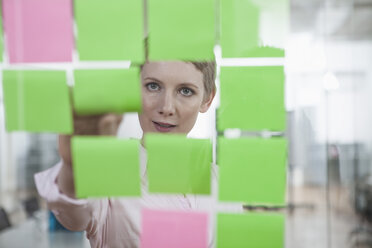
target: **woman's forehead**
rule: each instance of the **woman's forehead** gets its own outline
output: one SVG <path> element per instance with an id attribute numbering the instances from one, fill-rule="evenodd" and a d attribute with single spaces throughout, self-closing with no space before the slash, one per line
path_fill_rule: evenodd
<path id="1" fill-rule="evenodd" d="M 185 82 L 194 83 L 198 84 L 203 83 L 203 76 L 202 72 L 195 67 L 192 63 L 180 61 L 159 61 L 157 62 L 147 62 L 142 68 L 141 74 L 143 79 L 150 78 L 155 78 L 161 81 L 169 81 L 185 83 Z"/>

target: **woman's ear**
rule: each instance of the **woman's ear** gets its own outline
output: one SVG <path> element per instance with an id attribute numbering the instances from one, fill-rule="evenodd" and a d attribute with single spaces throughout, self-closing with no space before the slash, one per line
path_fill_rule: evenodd
<path id="1" fill-rule="evenodd" d="M 213 90 L 207 98 L 203 100 L 203 102 L 201 106 L 200 107 L 200 113 L 204 113 L 208 111 L 208 110 L 211 105 L 216 93 L 216 90 Z"/>

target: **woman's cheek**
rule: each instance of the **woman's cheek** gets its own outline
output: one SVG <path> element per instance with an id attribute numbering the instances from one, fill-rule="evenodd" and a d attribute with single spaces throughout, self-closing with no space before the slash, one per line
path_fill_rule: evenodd
<path id="1" fill-rule="evenodd" d="M 196 107 L 197 105 L 192 101 L 186 101 L 188 100 L 180 102 L 179 101 L 178 107 L 179 105 L 179 108 L 184 115 L 190 115 L 194 112 L 197 107 Z"/>
<path id="2" fill-rule="evenodd" d="M 142 99 L 142 105 L 143 103 L 142 109 L 143 107 L 143 112 L 147 112 L 151 111 L 151 107 L 152 109 L 155 105 L 156 107 L 156 102 L 155 98 L 148 94 L 146 95 L 144 95 Z"/>
<path id="3" fill-rule="evenodd" d="M 184 103 L 184 106 L 188 106 L 188 108 L 190 112 L 194 112 L 196 115 L 199 111 L 199 109 L 201 105 L 202 101 L 203 100 L 196 97 L 192 97 L 186 102 L 188 103 Z"/>
<path id="4" fill-rule="evenodd" d="M 195 102 L 190 103 L 181 105 L 183 106 L 183 116 L 187 118 L 190 122 L 194 122 L 196 119 L 199 112 L 199 104 Z"/>

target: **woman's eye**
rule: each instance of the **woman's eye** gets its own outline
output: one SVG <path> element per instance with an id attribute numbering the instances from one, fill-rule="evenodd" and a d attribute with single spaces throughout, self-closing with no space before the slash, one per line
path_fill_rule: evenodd
<path id="1" fill-rule="evenodd" d="M 190 96 L 194 94 L 194 93 L 191 89 L 187 88 L 182 88 L 180 91 L 181 94 L 185 96 Z"/>
<path id="2" fill-rule="evenodd" d="M 155 91 L 159 90 L 160 87 L 159 86 L 157 83 L 148 83 L 147 85 L 146 83 L 146 88 L 151 91 Z"/>

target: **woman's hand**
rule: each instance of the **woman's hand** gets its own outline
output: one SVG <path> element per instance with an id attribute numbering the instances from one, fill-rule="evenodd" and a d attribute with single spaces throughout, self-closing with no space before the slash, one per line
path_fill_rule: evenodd
<path id="1" fill-rule="evenodd" d="M 74 123 L 74 131 L 73 135 L 59 135 L 59 153 L 63 161 L 67 165 L 72 165 L 71 146 L 71 137 L 77 135 L 98 135 L 115 136 L 117 133 L 120 124 L 122 120 L 122 115 L 112 114 L 97 115 L 85 116 L 80 116 L 75 114 L 73 119 Z"/>
<path id="2" fill-rule="evenodd" d="M 73 182 L 72 164 L 71 145 L 71 138 L 76 135 L 92 135 L 90 136 L 99 135 L 114 136 L 116 135 L 123 116 L 116 114 L 90 115 L 92 116 L 81 116 L 74 114 L 73 120 L 74 122 L 74 131 L 73 135 L 59 135 L 59 153 L 63 161 L 63 165 L 57 179 L 60 190 L 67 195 L 74 198 L 75 192 Z"/>

